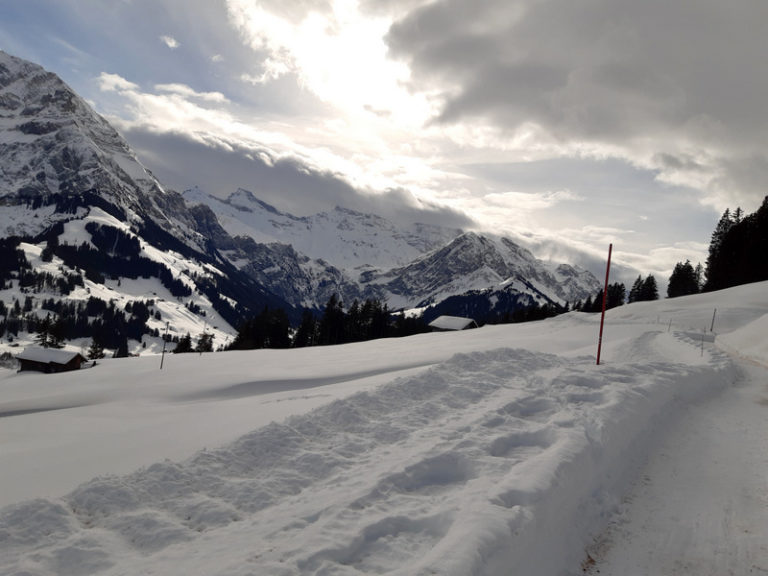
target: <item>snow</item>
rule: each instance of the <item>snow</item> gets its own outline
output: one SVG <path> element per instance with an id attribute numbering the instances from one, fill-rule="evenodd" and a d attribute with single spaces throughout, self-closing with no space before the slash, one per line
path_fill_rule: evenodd
<path id="1" fill-rule="evenodd" d="M 469 318 L 450 316 L 444 315 L 437 318 L 429 324 L 430 327 L 445 330 L 462 330 L 469 327 L 474 321 Z"/>
<path id="2" fill-rule="evenodd" d="M 17 358 L 39 362 L 52 362 L 58 364 L 65 364 L 77 356 L 77 352 L 49 348 L 33 347 L 26 347 L 23 352 L 17 355 Z"/>
<path id="3" fill-rule="evenodd" d="M 702 574 L 743 574 L 768 570 L 766 486 L 768 464 L 766 402 L 768 282 L 710 294 L 630 305 L 608 311 L 601 366 L 594 365 L 598 315 L 572 313 L 545 321 L 310 349 L 166 355 L 162 371 L 159 356 L 100 361 L 95 367 L 65 374 L 45 375 L 0 371 L 0 574 L 439 574 L 443 575 Z M 714 343 L 694 336 L 708 331 L 716 308 Z"/>

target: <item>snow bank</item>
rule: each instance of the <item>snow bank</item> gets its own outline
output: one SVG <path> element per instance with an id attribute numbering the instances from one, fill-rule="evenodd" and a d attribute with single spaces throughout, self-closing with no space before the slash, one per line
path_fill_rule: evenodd
<path id="1" fill-rule="evenodd" d="M 747 325 L 719 338 L 719 343 L 723 348 L 728 350 L 733 353 L 757 363 L 768 367 L 768 334 L 768 314 L 765 314 Z"/>

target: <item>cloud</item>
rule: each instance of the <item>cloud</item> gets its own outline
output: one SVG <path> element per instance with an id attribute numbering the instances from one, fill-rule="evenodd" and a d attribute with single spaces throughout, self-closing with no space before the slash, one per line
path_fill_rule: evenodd
<path id="1" fill-rule="evenodd" d="M 106 73 L 101 73 L 98 80 L 101 91 L 117 92 L 135 91 L 139 89 L 139 86 L 127 80 L 116 74 Z"/>
<path id="2" fill-rule="evenodd" d="M 169 48 L 174 50 L 180 47 L 180 43 L 176 39 L 171 36 L 167 35 L 161 35 L 160 40 Z"/>
<path id="3" fill-rule="evenodd" d="M 295 158 L 276 158 L 266 149 L 259 150 L 244 147 L 236 141 L 194 139 L 185 134 L 170 132 L 158 133 L 141 126 L 135 126 L 125 130 L 125 136 L 144 163 L 163 183 L 181 190 L 195 186 L 219 197 L 226 197 L 239 188 L 250 190 L 259 198 L 283 211 L 302 216 L 328 210 L 337 205 L 367 213 L 376 213 L 396 221 L 421 222 L 461 228 L 471 227 L 475 224 L 465 215 L 444 206 L 422 201 L 406 190 L 395 189 L 373 194 L 357 190 L 339 176 L 307 166 Z"/>
<path id="4" fill-rule="evenodd" d="M 155 89 L 162 92 L 179 95 L 184 98 L 195 99 L 209 102 L 226 103 L 229 101 L 221 92 L 197 92 L 187 85 L 178 83 L 173 83 L 169 84 L 156 84 Z"/>
<path id="5" fill-rule="evenodd" d="M 768 64 L 763 56 L 764 34 L 762 23 L 768 21 L 768 5 L 760 0 L 745 0 L 734 5 L 708 0 L 661 1 L 595 0 L 585 3 L 557 0 L 536 3 L 504 0 L 479 0 L 470 4 L 460 0 L 429 1 L 398 19 L 386 38 L 392 55 L 411 66 L 410 90 L 439 92 L 444 100 L 437 120 L 445 125 L 474 125 L 495 127 L 514 149 L 516 136 L 526 127 L 553 157 L 562 155 L 622 158 L 643 169 L 657 172 L 660 181 L 702 188 L 711 204 L 722 206 L 735 198 L 730 186 L 739 185 L 743 197 L 756 204 L 765 192 L 760 184 L 768 148 L 768 119 L 763 110 L 768 94 Z M 515 151 L 524 154 L 526 142 Z"/>
<path id="6" fill-rule="evenodd" d="M 241 76 L 244 80 L 260 84 L 294 73 L 301 86 L 326 103 L 345 113 L 364 113 L 369 110 L 390 112 L 392 121 L 420 124 L 432 114 L 433 106 L 423 95 L 409 93 L 402 84 L 409 79 L 408 67 L 389 58 L 384 37 L 391 21 L 387 18 L 372 18 L 362 12 L 353 1 L 282 2 L 268 1 L 256 3 L 245 0 L 227 0 L 226 4 L 231 24 L 243 39 L 261 59 L 261 70 L 257 73 L 246 72 Z"/>

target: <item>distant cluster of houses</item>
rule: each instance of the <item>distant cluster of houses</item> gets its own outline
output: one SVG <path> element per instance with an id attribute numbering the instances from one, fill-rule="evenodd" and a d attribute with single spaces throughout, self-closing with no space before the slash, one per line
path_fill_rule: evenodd
<path id="1" fill-rule="evenodd" d="M 88 359 L 78 352 L 74 352 L 53 348 L 29 347 L 15 357 L 20 362 L 20 371 L 36 371 L 46 373 L 56 373 L 80 369 L 84 363 L 88 362 Z M 476 322 L 470 318 L 450 316 L 440 316 L 429 324 L 433 331 L 454 331 L 477 328 Z"/>

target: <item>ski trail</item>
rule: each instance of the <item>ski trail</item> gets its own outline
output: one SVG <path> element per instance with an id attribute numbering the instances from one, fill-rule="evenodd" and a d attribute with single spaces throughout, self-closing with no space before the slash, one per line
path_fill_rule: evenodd
<path id="1" fill-rule="evenodd" d="M 649 574 L 713 576 L 753 574 L 768 574 L 768 418 L 768 369 L 742 363 L 743 377 L 737 384 L 705 402 L 690 406 L 669 429 L 659 448 L 652 456 L 610 526 L 590 551 L 588 573 L 604 576 L 628 576 Z"/>

